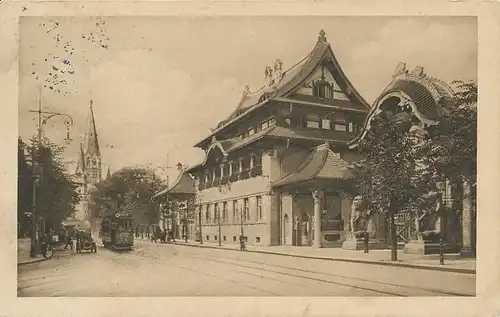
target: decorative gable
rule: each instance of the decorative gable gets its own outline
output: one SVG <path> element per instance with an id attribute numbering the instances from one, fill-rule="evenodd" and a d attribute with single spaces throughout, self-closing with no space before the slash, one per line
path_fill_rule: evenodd
<path id="1" fill-rule="evenodd" d="M 343 90 L 334 77 L 330 71 L 328 67 L 324 66 L 324 64 L 320 63 L 307 78 L 304 83 L 295 89 L 292 93 L 310 96 L 314 96 L 319 97 L 330 99 L 334 99 L 346 101 L 352 101 Z M 326 89 L 320 86 L 324 84 L 327 85 L 331 91 L 331 98 L 330 94 L 320 90 Z"/>

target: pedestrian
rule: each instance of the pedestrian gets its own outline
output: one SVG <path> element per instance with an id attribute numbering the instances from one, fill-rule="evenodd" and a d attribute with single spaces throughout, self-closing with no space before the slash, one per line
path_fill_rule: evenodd
<path id="1" fill-rule="evenodd" d="M 242 233 L 239 238 L 240 244 L 240 249 L 241 251 L 245 250 L 245 238 Z"/>
<path id="2" fill-rule="evenodd" d="M 72 251 L 73 249 L 73 243 L 72 238 L 68 231 L 66 229 L 66 244 L 64 248 L 65 250 L 69 246 Z"/>
<path id="3" fill-rule="evenodd" d="M 44 258 L 47 257 L 47 235 L 46 233 L 41 235 L 41 243 L 42 253 Z"/>
<path id="4" fill-rule="evenodd" d="M 364 253 L 369 253 L 369 234 L 368 232 L 364 232 L 363 236 L 364 246 Z"/>

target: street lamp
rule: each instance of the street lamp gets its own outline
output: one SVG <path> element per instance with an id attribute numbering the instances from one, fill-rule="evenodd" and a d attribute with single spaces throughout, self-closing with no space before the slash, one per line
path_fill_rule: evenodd
<path id="1" fill-rule="evenodd" d="M 41 92 L 39 89 L 38 100 L 38 110 L 29 110 L 29 112 L 37 113 L 38 116 L 37 137 L 36 141 L 38 149 L 37 149 L 39 160 L 41 156 L 43 125 L 46 124 L 51 118 L 58 117 L 63 117 L 66 128 L 66 138 L 64 139 L 66 144 L 70 144 L 72 140 L 70 137 L 70 127 L 73 126 L 73 118 L 69 115 L 64 113 L 56 112 L 42 111 L 41 102 Z M 37 254 L 37 239 L 36 235 L 37 231 L 36 210 L 36 188 L 40 178 L 39 172 L 39 166 L 37 166 L 37 159 L 35 153 L 35 147 L 33 147 L 32 160 L 33 173 L 32 206 L 32 230 L 30 252 L 30 257 L 35 258 Z"/>

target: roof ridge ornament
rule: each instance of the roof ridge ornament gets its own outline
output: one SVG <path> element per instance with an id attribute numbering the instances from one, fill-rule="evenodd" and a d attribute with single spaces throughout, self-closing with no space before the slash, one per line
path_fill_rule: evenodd
<path id="1" fill-rule="evenodd" d="M 410 74 L 417 77 L 422 78 L 426 77 L 426 74 L 424 72 L 424 68 L 421 66 L 416 66 L 411 72 Z"/>
<path id="2" fill-rule="evenodd" d="M 325 33 L 324 29 L 321 29 L 319 33 L 318 40 L 318 42 L 321 42 L 326 43 L 327 41 L 326 36 L 325 38 L 326 33 Z"/>
<path id="3" fill-rule="evenodd" d="M 245 85 L 243 93 L 244 96 L 248 96 L 246 95 L 250 94 L 250 89 L 248 85 Z"/>
<path id="4" fill-rule="evenodd" d="M 398 63 L 393 74 L 393 78 L 394 78 L 401 75 L 409 73 L 408 72 L 408 70 L 406 68 L 406 63 L 401 61 L 401 62 Z"/>

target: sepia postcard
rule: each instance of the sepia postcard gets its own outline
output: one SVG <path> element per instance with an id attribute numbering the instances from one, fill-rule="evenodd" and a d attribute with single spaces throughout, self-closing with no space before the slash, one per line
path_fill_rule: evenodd
<path id="1" fill-rule="evenodd" d="M 341 1 L 337 13 L 327 3 L 209 2 L 84 2 L 4 3 L 2 36 L 8 44 L 1 54 L 2 102 L 5 106 L 4 135 L 5 214 L 8 220 L 3 231 L 9 263 L 4 268 L 6 304 L 0 310 L 1 316 L 140 316 L 166 314 L 177 316 L 239 315 L 291 316 L 500 316 L 499 231 L 495 203 L 498 177 L 497 128 L 499 28 L 497 3 L 435 2 L 424 11 L 414 4 L 373 6 L 369 1 L 363 10 Z"/>

